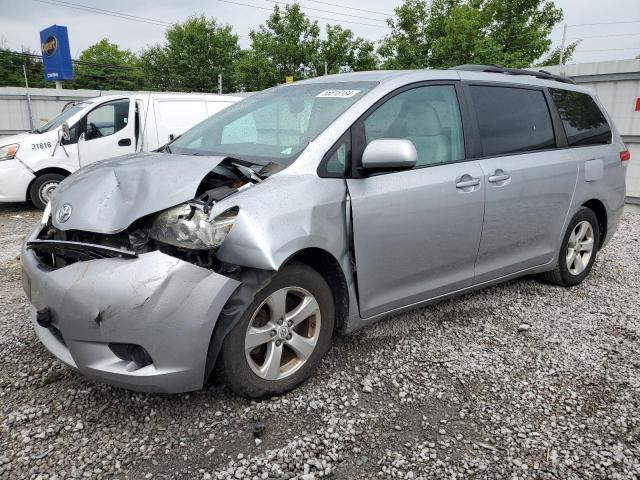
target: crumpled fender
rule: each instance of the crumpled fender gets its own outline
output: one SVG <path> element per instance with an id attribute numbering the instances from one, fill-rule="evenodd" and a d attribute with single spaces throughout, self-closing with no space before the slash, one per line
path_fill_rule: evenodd
<path id="1" fill-rule="evenodd" d="M 346 186 L 343 179 L 323 179 L 314 174 L 287 174 L 286 170 L 266 180 L 220 202 L 213 207 L 210 216 L 213 217 L 235 206 L 239 206 L 239 212 L 233 227 L 227 238 L 218 251 L 216 256 L 222 261 L 237 265 L 268 270 L 278 270 L 285 261 L 298 251 L 308 248 L 321 248 L 340 260 L 346 255 L 349 245 L 345 218 Z"/>

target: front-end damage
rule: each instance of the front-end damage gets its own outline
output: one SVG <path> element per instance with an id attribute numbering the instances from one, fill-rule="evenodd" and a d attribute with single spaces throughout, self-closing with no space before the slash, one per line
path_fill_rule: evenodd
<path id="1" fill-rule="evenodd" d="M 174 392 L 200 389 L 212 371 L 223 341 L 259 292 L 286 261 L 302 261 L 324 274 L 334 287 L 338 328 L 347 329 L 342 320 L 358 314 L 346 222 L 346 185 L 342 179 L 319 179 L 314 173 L 289 172 L 276 165 L 259 166 L 229 158 L 156 154 L 136 158 L 125 157 L 100 163 L 81 170 L 62 183 L 54 196 L 50 216 L 27 240 L 23 254 L 25 289 L 32 297 L 34 326 L 44 344 L 59 358 L 90 377 L 134 389 Z M 51 318 L 50 324 L 38 323 L 38 311 Z M 65 219 L 57 213 L 71 210 L 71 215 Z"/>
<path id="2" fill-rule="evenodd" d="M 216 251 L 232 227 L 236 206 L 213 218 L 208 217 L 211 207 L 265 179 L 238 160 L 226 159 L 202 177 L 193 197 L 176 206 L 138 218 L 121 231 L 105 224 L 91 230 L 65 229 L 64 222 L 56 222 L 55 212 L 33 231 L 24 244 L 22 259 L 25 290 L 31 301 L 34 328 L 44 345 L 62 361 L 90 377 L 128 388 L 156 391 L 175 392 L 199 389 L 210 375 L 223 338 L 253 299 L 253 295 L 268 281 L 273 273 L 222 262 L 216 258 Z M 58 204 L 71 203 L 73 195 L 59 195 Z"/>

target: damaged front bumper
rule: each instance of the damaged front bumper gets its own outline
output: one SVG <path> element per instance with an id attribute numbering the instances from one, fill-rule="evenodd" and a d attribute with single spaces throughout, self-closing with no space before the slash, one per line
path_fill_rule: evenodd
<path id="1" fill-rule="evenodd" d="M 36 239 L 41 227 L 37 227 L 28 237 L 22 250 L 23 284 L 32 305 L 32 322 L 38 336 L 47 349 L 60 360 L 88 377 L 111 384 L 137 390 L 174 393 L 201 389 L 206 378 L 209 345 L 216 322 L 226 302 L 240 284 L 238 281 L 157 251 L 140 254 L 135 258 L 103 258 L 77 262 L 59 269 L 53 269 L 41 263 L 34 252 L 27 248 L 27 243 Z M 127 344 L 140 346 L 148 352 L 152 363 L 144 367 L 118 356 L 110 345 Z M 36 312 L 44 310 L 50 314 L 51 326 L 43 327 L 36 319 Z"/>

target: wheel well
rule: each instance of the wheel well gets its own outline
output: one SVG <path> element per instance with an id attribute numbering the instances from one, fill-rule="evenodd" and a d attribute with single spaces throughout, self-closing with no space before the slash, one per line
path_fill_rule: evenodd
<path id="1" fill-rule="evenodd" d="M 335 326 L 338 331 L 342 329 L 345 319 L 348 315 L 349 311 L 349 296 L 348 289 L 345 277 L 341 267 L 335 257 L 326 251 L 319 248 L 309 248 L 296 253 L 284 263 L 296 262 L 305 264 L 321 274 L 331 289 L 334 300 L 336 319 L 336 324 Z"/>
<path id="2" fill-rule="evenodd" d="M 53 167 L 48 167 L 50 168 L 45 168 L 34 173 L 35 177 L 32 179 L 27 188 L 27 199 L 31 200 L 30 199 L 30 193 L 31 187 L 34 181 L 39 177 L 45 174 L 49 174 L 54 173 L 62 175 L 65 177 L 69 176 L 72 173 L 68 171 L 61 168 Z"/>
<path id="3" fill-rule="evenodd" d="M 607 231 L 607 213 L 606 209 L 604 205 L 601 201 L 596 199 L 592 199 L 582 204 L 582 206 L 591 209 L 595 214 L 598 220 L 599 226 L 600 240 L 598 248 L 604 243 L 606 237 Z"/>

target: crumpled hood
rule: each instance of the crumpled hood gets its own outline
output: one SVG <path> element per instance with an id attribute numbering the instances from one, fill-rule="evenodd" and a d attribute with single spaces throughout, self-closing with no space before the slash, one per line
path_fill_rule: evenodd
<path id="1" fill-rule="evenodd" d="M 79 170 L 63 181 L 55 191 L 51 199 L 53 225 L 60 230 L 79 230 L 107 234 L 113 234 L 124 230 L 136 220 L 146 215 L 151 214 L 190 200 L 195 196 L 198 186 L 206 175 L 226 157 L 216 156 L 192 156 L 161 153 L 137 153 L 94 163 Z M 67 204 L 71 206 L 71 214 L 65 222 L 58 222 L 57 215 L 58 209 Z"/>

